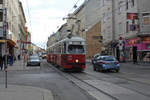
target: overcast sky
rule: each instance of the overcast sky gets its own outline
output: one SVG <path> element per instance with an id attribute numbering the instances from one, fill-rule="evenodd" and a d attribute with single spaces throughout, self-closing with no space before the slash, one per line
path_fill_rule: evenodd
<path id="1" fill-rule="evenodd" d="M 72 9 L 75 4 L 77 3 L 78 6 L 82 4 L 85 1 L 83 0 L 20 0 L 23 4 L 23 6 L 25 13 L 27 21 L 27 25 L 29 29 L 30 33 L 31 31 L 31 36 L 32 42 L 36 44 L 41 47 L 44 47 L 46 43 L 48 38 L 52 33 L 57 31 L 60 26 L 64 23 L 66 23 L 61 19 L 64 17 L 69 13 L 73 12 L 76 9 Z"/>

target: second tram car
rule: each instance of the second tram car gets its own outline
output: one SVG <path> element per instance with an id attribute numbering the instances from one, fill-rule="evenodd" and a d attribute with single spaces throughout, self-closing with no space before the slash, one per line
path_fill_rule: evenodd
<path id="1" fill-rule="evenodd" d="M 77 70 L 82 71 L 86 68 L 85 63 L 85 40 L 83 38 L 77 37 L 70 37 L 72 38 L 67 38 L 58 42 L 54 44 L 49 47 L 48 46 L 47 53 L 48 51 L 47 60 L 48 62 L 58 65 L 61 69 L 66 70 Z"/>

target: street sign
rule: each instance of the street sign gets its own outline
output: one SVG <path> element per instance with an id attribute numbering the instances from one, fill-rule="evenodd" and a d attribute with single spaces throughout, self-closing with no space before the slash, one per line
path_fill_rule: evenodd
<path id="1" fill-rule="evenodd" d="M 122 37 L 119 37 L 119 50 L 123 50 L 123 41 Z"/>

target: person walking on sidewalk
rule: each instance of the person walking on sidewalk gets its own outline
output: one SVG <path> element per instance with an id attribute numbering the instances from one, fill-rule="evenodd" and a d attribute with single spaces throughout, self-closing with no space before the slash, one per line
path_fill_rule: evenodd
<path id="1" fill-rule="evenodd" d="M 1 54 L 0 56 L 0 67 L 2 71 L 3 69 L 3 58 Z"/>
<path id="2" fill-rule="evenodd" d="M 10 63 L 9 61 L 10 66 L 12 66 L 14 61 L 13 57 L 14 59 L 14 57 L 11 53 L 9 59 Z"/>
<path id="3" fill-rule="evenodd" d="M 6 67 L 8 63 L 8 54 L 5 54 L 3 57 L 3 61 L 4 67 Z M 5 59 L 6 60 L 7 57 L 7 63 L 6 63 Z"/>
<path id="4" fill-rule="evenodd" d="M 18 60 L 20 60 L 20 53 L 18 56 Z"/>

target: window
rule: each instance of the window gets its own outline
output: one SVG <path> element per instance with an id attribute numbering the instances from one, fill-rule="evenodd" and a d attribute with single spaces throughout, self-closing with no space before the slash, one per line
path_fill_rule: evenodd
<path id="1" fill-rule="evenodd" d="M 150 44 L 148 44 L 146 45 L 147 49 L 150 49 Z"/>
<path id="2" fill-rule="evenodd" d="M 0 21 L 3 21 L 3 12 L 0 12 Z"/>
<path id="3" fill-rule="evenodd" d="M 103 23 L 104 23 L 108 20 L 109 16 L 109 13 L 105 13 L 107 12 L 103 13 Z"/>
<path id="4" fill-rule="evenodd" d="M 0 4 L 3 4 L 3 0 L 0 0 Z"/>
<path id="5" fill-rule="evenodd" d="M 133 8 L 135 4 L 134 0 L 131 0 L 132 6 Z"/>
<path id="6" fill-rule="evenodd" d="M 119 25 L 119 34 L 123 34 L 124 33 L 124 29 L 123 31 L 124 27 L 122 22 L 120 22 Z"/>
<path id="7" fill-rule="evenodd" d="M 103 0 L 103 6 L 105 6 L 107 2 L 107 0 Z"/>
<path id="8" fill-rule="evenodd" d="M 72 54 L 80 54 L 84 53 L 84 46 L 82 45 L 69 45 L 68 48 L 68 52 Z"/>
<path id="9" fill-rule="evenodd" d="M 144 25 L 149 25 L 150 23 L 149 17 L 150 19 L 150 13 L 144 13 L 143 15 L 143 19 L 144 23 L 143 21 Z"/>
<path id="10" fill-rule="evenodd" d="M 129 31 L 129 22 L 127 20 L 126 25 L 126 33 L 130 32 Z"/>
<path id="11" fill-rule="evenodd" d="M 121 14 L 123 10 L 123 4 L 124 6 L 123 2 L 124 3 L 123 1 L 119 1 L 118 6 L 119 10 L 119 14 Z"/>
<path id="12" fill-rule="evenodd" d="M 128 0 L 126 0 L 126 8 L 128 11 Z"/>

